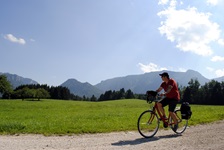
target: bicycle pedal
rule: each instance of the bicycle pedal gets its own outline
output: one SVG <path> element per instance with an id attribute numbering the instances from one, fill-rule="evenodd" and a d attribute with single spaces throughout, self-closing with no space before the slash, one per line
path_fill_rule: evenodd
<path id="1" fill-rule="evenodd" d="M 166 128 L 168 127 L 168 123 L 163 123 L 163 127 Z"/>

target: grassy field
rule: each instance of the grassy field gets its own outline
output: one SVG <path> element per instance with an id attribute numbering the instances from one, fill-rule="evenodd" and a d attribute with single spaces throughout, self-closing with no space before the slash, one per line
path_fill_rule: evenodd
<path id="1" fill-rule="evenodd" d="M 71 134 L 94 133 L 109 132 L 118 131 L 137 130 L 136 126 L 139 115 L 145 110 L 149 108 L 149 104 L 148 104 L 143 100 L 122 100 L 102 102 L 91 102 L 73 101 L 51 100 L 33 101 L 11 100 L 0 100 L 0 134 L 15 134 L 26 133 L 39 134 L 50 135 L 55 134 L 60 135 Z M 224 106 L 212 106 L 192 105 L 193 115 L 189 122 L 189 125 L 193 125 L 207 123 L 215 121 L 224 119 Z"/>

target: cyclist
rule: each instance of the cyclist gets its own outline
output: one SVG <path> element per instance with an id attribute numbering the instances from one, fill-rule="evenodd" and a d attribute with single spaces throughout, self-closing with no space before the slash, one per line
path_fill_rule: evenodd
<path id="1" fill-rule="evenodd" d="M 159 91 L 164 90 L 165 92 L 159 95 L 164 96 L 166 97 L 159 102 L 158 103 L 158 108 L 159 110 L 162 114 L 165 120 L 166 118 L 167 120 L 163 106 L 164 107 L 168 105 L 169 107 L 169 113 L 172 118 L 173 119 L 175 124 L 174 126 L 174 130 L 176 131 L 178 127 L 178 124 L 176 114 L 174 112 L 175 109 L 177 104 L 180 99 L 180 95 L 179 93 L 177 84 L 175 80 L 170 78 L 169 79 L 169 74 L 166 72 L 161 73 L 163 74 L 159 74 L 161 77 L 163 82 L 162 82 L 160 86 L 156 91 L 157 92 L 161 92 Z M 165 124 L 164 127 L 167 127 Z"/>

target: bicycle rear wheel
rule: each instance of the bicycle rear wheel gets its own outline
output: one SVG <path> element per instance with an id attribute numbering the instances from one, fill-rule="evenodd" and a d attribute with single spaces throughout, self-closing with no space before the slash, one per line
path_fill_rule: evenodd
<path id="1" fill-rule="evenodd" d="M 174 128 L 174 124 L 173 124 L 170 126 L 173 131 L 178 134 L 179 134 L 183 133 L 186 129 L 188 125 L 188 120 L 184 119 L 181 118 L 181 111 L 180 110 L 176 110 L 175 112 L 177 117 L 178 123 L 178 128 L 175 132 Z M 170 121 L 173 122 L 172 117 Z"/>
<path id="2" fill-rule="evenodd" d="M 159 128 L 159 121 L 158 116 L 155 114 L 156 113 L 150 110 L 146 110 L 148 111 L 145 111 L 139 116 L 137 126 L 138 126 L 138 130 L 141 135 L 146 138 L 150 138 L 154 136 L 157 132 Z"/>

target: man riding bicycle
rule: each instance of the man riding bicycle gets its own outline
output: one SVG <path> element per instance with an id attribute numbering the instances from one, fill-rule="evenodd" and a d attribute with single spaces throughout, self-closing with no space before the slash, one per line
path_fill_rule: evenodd
<path id="1" fill-rule="evenodd" d="M 174 130 L 176 131 L 178 127 L 178 124 L 176 114 L 174 112 L 175 109 L 177 104 L 180 99 L 180 95 L 179 93 L 177 84 L 175 80 L 170 78 L 169 79 L 169 74 L 166 72 L 163 73 L 158 75 L 162 76 L 161 77 L 163 82 L 162 83 L 158 89 L 157 88 L 156 92 L 161 92 L 159 91 L 164 90 L 165 92 L 159 95 L 164 96 L 166 97 L 158 103 L 158 108 L 159 110 L 162 114 L 165 119 L 167 118 L 165 114 L 164 107 L 168 105 L 169 107 L 169 113 L 172 118 L 173 119 L 175 124 L 174 126 Z"/>

